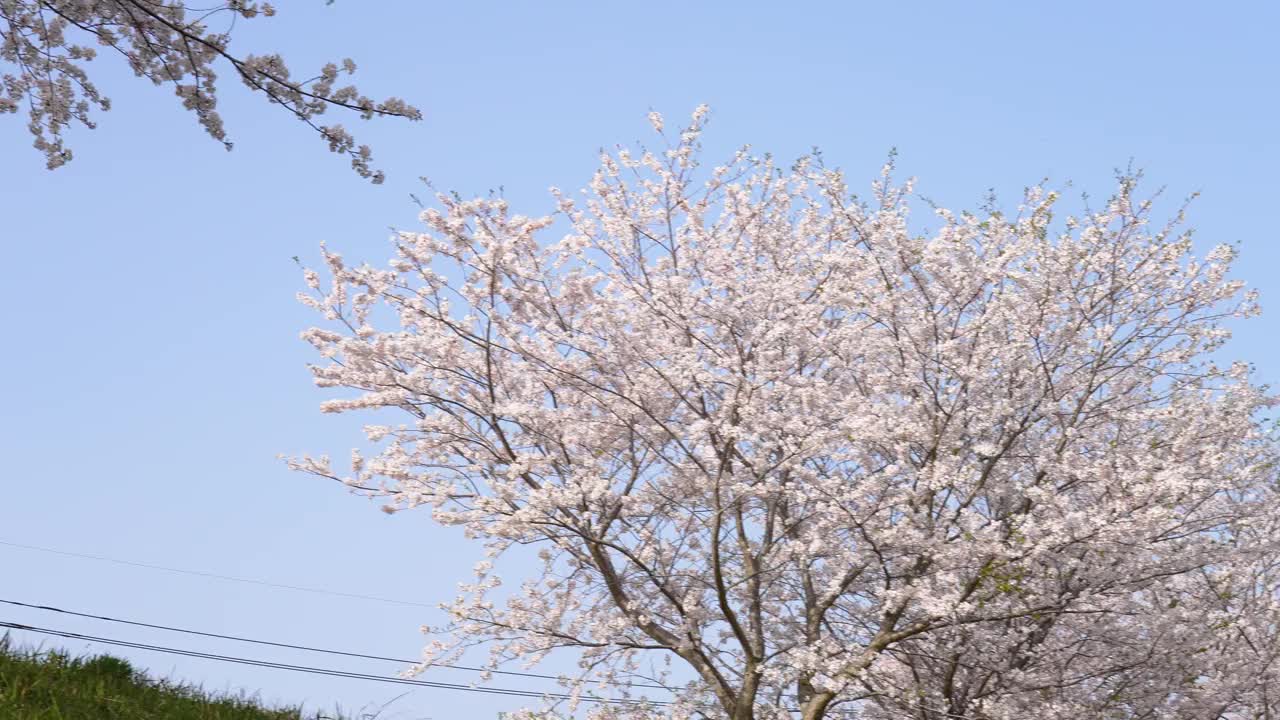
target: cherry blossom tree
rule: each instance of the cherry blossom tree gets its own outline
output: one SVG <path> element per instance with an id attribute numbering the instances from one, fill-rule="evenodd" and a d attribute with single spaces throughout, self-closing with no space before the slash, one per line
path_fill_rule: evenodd
<path id="1" fill-rule="evenodd" d="M 327 64 L 311 79 L 295 79 L 284 59 L 279 54 L 243 55 L 230 51 L 231 35 L 235 22 L 273 16 L 276 10 L 268 3 L 236 0 L 193 6 L 173 0 L 0 0 L 0 61 L 12 66 L 12 72 L 0 75 L 0 114 L 26 111 L 35 148 L 44 154 L 50 169 L 60 167 L 73 157 L 62 136 L 74 123 L 93 129 L 92 110 L 108 111 L 111 102 L 92 81 L 85 65 L 96 57 L 99 46 L 122 54 L 135 74 L 158 85 L 170 85 L 186 109 L 194 113 L 201 126 L 213 138 L 232 149 L 218 109 L 218 66 L 229 68 L 244 84 L 315 131 L 333 151 L 347 156 L 357 174 L 379 184 L 384 175 L 371 165 L 372 152 L 339 123 L 323 124 L 321 117 L 329 109 L 348 111 L 364 119 L 387 116 L 418 120 L 421 113 L 398 97 L 375 102 L 352 85 L 339 85 L 341 76 L 353 74 L 356 68 L 352 59 Z"/>
<path id="2" fill-rule="evenodd" d="M 488 549 L 426 653 L 422 669 L 483 645 L 494 667 L 572 651 L 582 671 L 561 679 L 573 692 L 637 702 L 580 706 L 591 717 L 1019 719 L 1277 718 L 1277 559 L 1276 444 L 1263 415 L 1273 401 L 1244 364 L 1219 364 L 1226 320 L 1256 314 L 1255 296 L 1228 275 L 1236 251 L 1223 245 L 1197 259 L 1180 213 L 1160 223 L 1130 175 L 1102 207 L 1056 216 L 1059 194 L 1032 187 L 1017 212 L 940 210 L 913 220 L 911 183 L 895 184 L 888 166 L 864 201 L 851 194 L 841 173 L 808 156 L 786 170 L 745 148 L 722 167 L 700 168 L 701 109 L 674 135 L 652 114 L 663 148 L 609 153 L 581 197 L 552 190 L 557 210 L 546 218 L 514 214 L 501 196 L 467 200 L 445 195 L 422 214 L 425 231 L 398 233 L 389 268 L 349 263 L 326 248 L 327 279 L 308 269 L 302 299 L 326 319 L 303 335 L 327 360 L 311 369 L 319 386 L 350 390 L 322 406 L 328 412 L 377 411 L 366 433 L 377 454 L 353 452 L 351 471 L 337 470 L 326 456 L 295 458 L 291 465 L 382 499 L 389 513 L 425 505 L 438 523 L 461 526 Z M 542 565 L 505 560 L 526 546 Z"/>

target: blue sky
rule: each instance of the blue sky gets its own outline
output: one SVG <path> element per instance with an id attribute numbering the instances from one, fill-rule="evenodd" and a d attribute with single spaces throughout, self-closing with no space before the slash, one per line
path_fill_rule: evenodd
<path id="1" fill-rule="evenodd" d="M 390 177 L 381 188 L 360 181 L 308 131 L 224 77 L 222 106 L 236 151 L 208 140 L 167 90 L 139 82 L 112 56 L 93 67 L 115 106 L 95 131 L 73 132 L 74 163 L 47 173 L 18 116 L 0 117 L 4 148 L 0 188 L 5 277 L 0 289 L 6 411 L 0 417 L 0 540 L 284 583 L 437 603 L 467 577 L 479 551 L 420 512 L 388 516 L 336 486 L 289 473 L 275 456 L 310 451 L 343 456 L 357 440 L 361 418 L 322 416 L 305 366 L 314 356 L 296 336 L 313 318 L 292 298 L 304 286 L 291 256 L 314 260 L 321 240 L 354 259 L 385 260 L 389 226 L 413 227 L 419 175 L 469 196 L 502 186 L 516 208 L 531 214 L 548 210 L 547 187 L 580 188 L 589 178 L 598 148 L 647 138 L 649 108 L 677 118 L 705 101 L 714 109 L 705 145 L 714 156 L 745 142 L 788 159 L 819 145 L 829 163 L 846 168 L 855 187 L 866 187 L 892 147 L 922 193 L 948 206 L 975 206 L 990 187 L 1010 200 L 1044 176 L 1105 197 L 1115 168 L 1133 163 L 1146 170 L 1150 190 L 1167 185 L 1168 209 L 1189 192 L 1204 192 L 1189 213 L 1201 243 L 1241 242 L 1240 277 L 1262 290 L 1264 310 L 1280 292 L 1275 225 L 1279 51 L 1272 38 L 1280 13 L 1272 3 L 789 3 L 465 3 L 312 1 L 283 3 L 277 19 L 241 24 L 234 45 L 244 51 L 281 50 L 299 70 L 349 55 L 358 62 L 360 85 L 371 95 L 399 94 L 424 109 L 424 122 L 352 123 Z M 146 621 L 411 658 L 423 643 L 417 626 L 437 619 L 433 610 L 230 583 L 0 547 L 0 596 Z M 130 652 L 139 665 L 218 689 L 260 689 L 265 699 L 354 708 L 395 698 L 401 688 Z M 0 618 L 97 634 L 328 666 L 337 662 L 0 608 Z M 514 704 L 505 699 L 420 688 L 392 704 L 383 718 L 491 717 Z M 1256 362 L 1262 380 L 1280 379 L 1274 351 L 1280 311 L 1241 325 L 1229 354 Z M 396 666 L 343 663 L 365 672 L 392 672 Z M 467 682 L 467 676 L 442 671 L 429 679 Z"/>

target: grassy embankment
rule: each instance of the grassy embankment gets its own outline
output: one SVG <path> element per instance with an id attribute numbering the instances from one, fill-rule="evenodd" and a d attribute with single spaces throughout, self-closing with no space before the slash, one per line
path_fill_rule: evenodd
<path id="1" fill-rule="evenodd" d="M 337 718 L 332 714 L 311 714 L 304 716 L 298 708 L 266 708 L 251 698 L 213 694 L 192 686 L 152 679 L 133 669 L 127 661 L 110 656 L 76 658 L 56 651 L 38 652 L 16 649 L 0 636 L 0 720 L 246 720 L 301 720 L 305 718 Z"/>

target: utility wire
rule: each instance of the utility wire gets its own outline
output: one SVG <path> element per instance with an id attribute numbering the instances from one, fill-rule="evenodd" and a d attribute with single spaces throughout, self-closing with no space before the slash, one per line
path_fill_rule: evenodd
<path id="1" fill-rule="evenodd" d="M 288 670 L 305 673 L 370 681 L 507 696 L 544 699 L 571 700 L 576 697 L 568 694 L 520 690 L 512 688 L 482 687 L 409 678 L 401 678 L 269 661 L 210 653 L 87 635 L 5 621 L 0 621 L 0 627 L 116 646 L 259 667 Z M 671 705 L 670 701 L 622 698 L 611 698 L 592 695 L 581 695 L 576 698 L 581 701 L 617 705 Z"/>
<path id="2" fill-rule="evenodd" d="M 111 645 L 254 666 L 373 681 L 531 698 L 550 698 L 566 700 L 572 697 L 563 693 L 547 693 L 509 688 L 479 688 L 461 684 L 374 675 L 215 654 L 141 643 L 111 639 L 0 621 L 0 627 L 9 628 Z M 0 599 L 0 603 L 32 609 L 44 610 L 81 617 L 195 635 L 308 651 L 360 658 L 408 663 L 416 661 L 395 658 L 266 641 L 236 636 L 204 632 L 72 611 L 54 607 Z M 672 701 L 647 699 L 607 698 L 588 694 L 579 696 L 579 700 L 605 704 L 633 705 L 643 703 L 659 706 L 673 705 Z M 523 672 L 491 670 L 493 674 L 560 680 L 556 676 Z M 634 683 L 606 683 L 616 687 L 649 688 L 673 691 L 668 686 Z M 486 672 L 483 668 L 434 663 L 434 666 L 460 670 Z M 785 712 L 800 713 L 798 708 L 784 707 Z M 835 714 L 844 715 L 851 711 L 837 710 Z"/>
<path id="3" fill-rule="evenodd" d="M 398 658 L 270 641 L 234 635 L 207 632 L 88 613 L 0 598 L 0 603 L 21 607 L 134 626 L 220 639 L 312 652 L 405 664 L 415 664 L 420 661 Z M 554 680 L 561 680 L 557 675 L 490 669 L 479 667 L 431 662 L 430 666 L 473 672 L 487 672 L 503 675 Z M 671 691 L 670 687 L 654 684 L 616 682 L 606 684 L 620 687 L 645 688 Z"/>
<path id="4" fill-rule="evenodd" d="M 0 540 L 0 545 L 29 550 L 85 559 L 107 562 L 128 566 L 201 577 L 288 590 L 401 605 L 437 609 L 432 605 L 423 603 L 363 594 L 328 590 L 324 589 L 276 583 L 261 580 L 237 577 L 200 571 L 183 569 L 104 556 L 59 550 L 51 548 Z"/>
<path id="5" fill-rule="evenodd" d="M 561 693 L 544 693 L 506 688 L 479 688 L 459 684 L 372 675 L 213 654 L 96 637 L 0 621 L 0 626 L 14 629 L 131 648 L 257 666 L 366 680 L 523 697 L 568 699 L 572 697 Z M 436 608 L 429 604 L 370 595 L 283 584 L 158 565 L 7 541 L 0 539 L 0 546 L 5 546 L 77 558 L 95 560 L 129 566 L 274 588 L 416 607 Z M 200 636 L 313 652 L 366 659 L 412 664 L 420 661 L 268 641 L 225 634 L 212 633 L 67 610 L 50 606 L 0 599 L 0 603 L 98 620 Z M 557 680 L 562 678 L 552 675 L 438 663 L 431 663 L 435 667 L 522 677 Z M 673 701 L 639 700 L 582 695 L 579 700 L 607 704 L 633 704 L 672 705 Z M 615 682 L 602 684 L 618 687 L 657 689 L 674 692 L 671 687 L 655 684 Z M 795 708 L 782 708 L 789 713 L 801 712 Z"/>

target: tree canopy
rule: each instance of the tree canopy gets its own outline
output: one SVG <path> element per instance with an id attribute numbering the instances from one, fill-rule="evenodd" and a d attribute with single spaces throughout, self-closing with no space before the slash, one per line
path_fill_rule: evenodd
<path id="1" fill-rule="evenodd" d="M 377 454 L 354 452 L 349 473 L 322 456 L 293 459 L 293 466 L 384 499 L 390 512 L 419 507 L 483 540 L 487 554 L 450 608 L 422 667 L 484 644 L 494 665 L 573 651 L 582 672 L 564 681 L 579 691 L 675 703 L 595 705 L 591 717 L 1018 719 L 1263 718 L 1277 714 L 1277 454 L 1262 413 L 1275 401 L 1242 363 L 1220 364 L 1226 320 L 1256 314 L 1255 297 L 1229 276 L 1234 249 L 1224 244 L 1197 258 L 1180 212 L 1160 223 L 1130 175 L 1103 206 L 1060 217 L 1060 194 L 1034 186 L 1014 214 L 992 207 L 912 218 L 913 186 L 894 182 L 889 165 L 865 200 L 850 192 L 843 174 L 808 156 L 787 169 L 744 149 L 721 167 L 700 167 L 703 109 L 674 133 L 652 114 L 662 148 L 606 154 L 583 195 L 554 192 L 555 212 L 545 217 L 514 214 L 501 196 L 467 200 L 445 195 L 422 214 L 423 231 L 398 233 L 389 267 L 352 264 L 326 248 L 327 277 L 308 269 L 302 299 L 324 317 L 303 335 L 325 359 L 312 369 L 318 385 L 347 391 L 324 405 L 325 412 L 380 411 L 366 432 Z M 519 546 L 537 547 L 540 570 L 504 574 L 503 554 Z M 413 564 L 410 548 L 384 548 Z"/>

